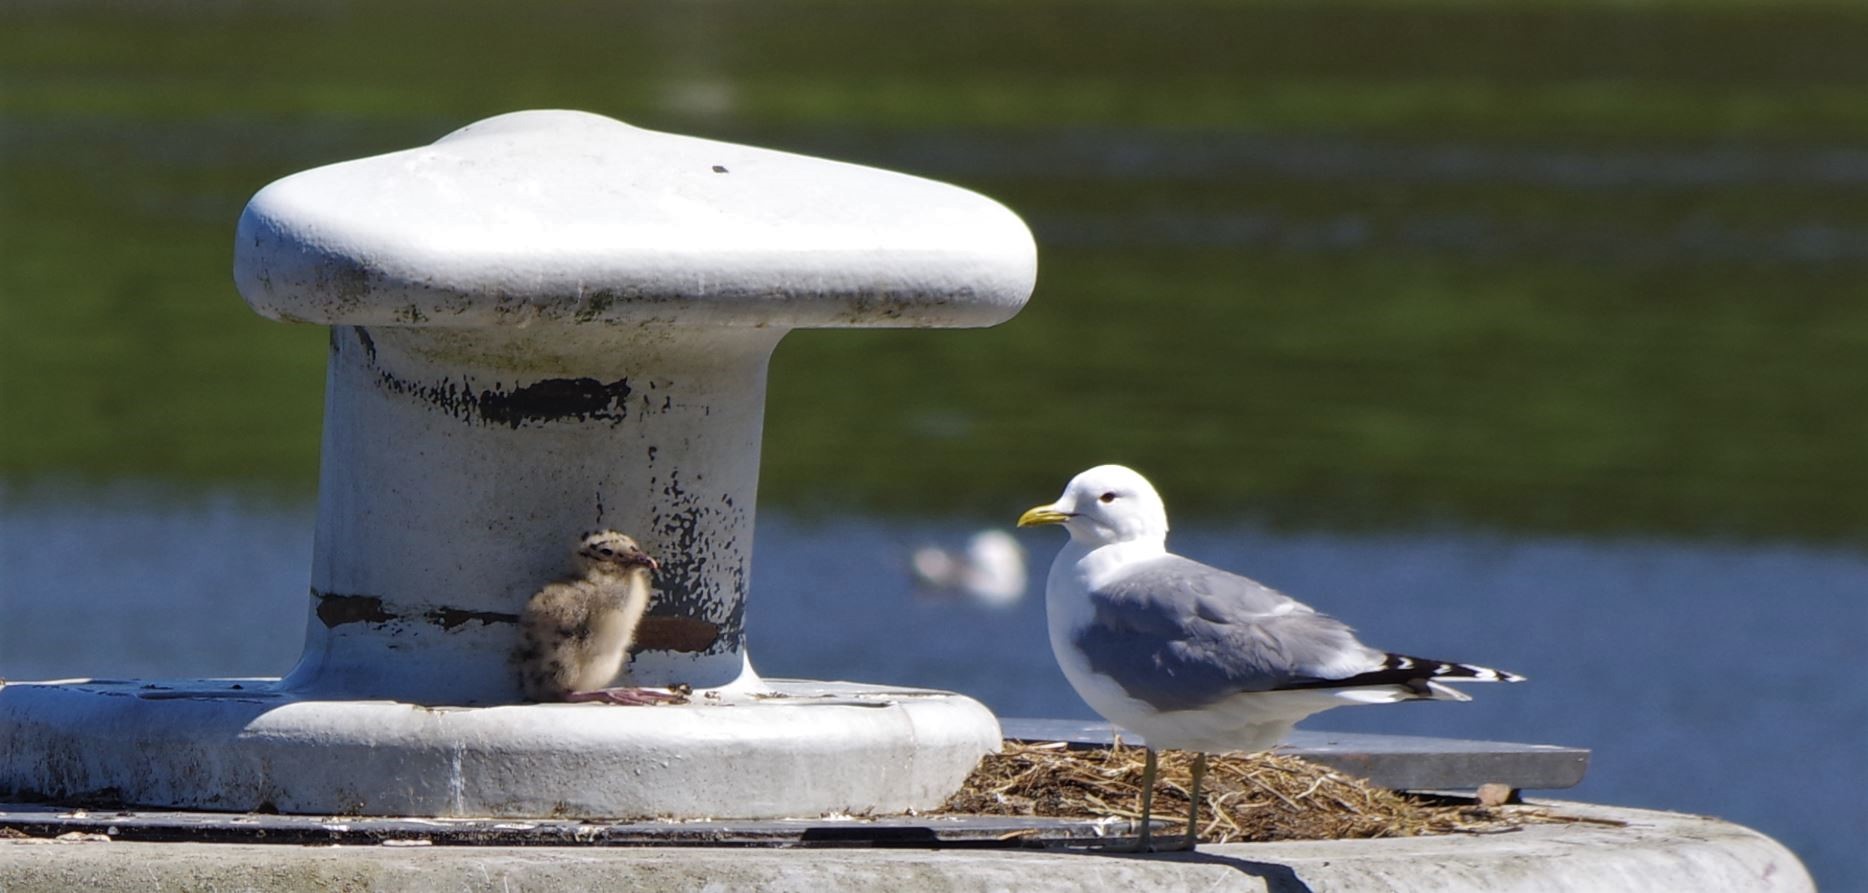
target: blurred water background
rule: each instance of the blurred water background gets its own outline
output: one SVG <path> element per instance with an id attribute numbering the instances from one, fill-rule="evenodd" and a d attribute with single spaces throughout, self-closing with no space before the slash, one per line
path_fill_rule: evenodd
<path id="1" fill-rule="evenodd" d="M 577 107 L 652 127 L 783 148 L 931 176 L 988 192 L 1024 215 L 1040 241 L 1039 291 L 1016 321 L 983 332 L 794 332 L 773 360 L 749 636 L 763 673 L 952 687 L 1007 715 L 1088 716 L 1051 663 L 1037 597 L 1006 610 L 915 596 L 905 567 L 910 548 L 1013 519 L 1088 464 L 1118 460 L 1149 473 L 1170 501 L 1177 549 L 1276 584 L 1358 625 L 1376 643 L 1524 671 L 1531 684 L 1475 690 L 1476 703 L 1332 712 L 1311 727 L 1554 742 L 1596 749 L 1582 799 L 1712 813 L 1757 827 L 1796 849 L 1829 890 L 1868 887 L 1868 771 L 1868 412 L 1868 7 L 1814 2 L 1543 0 L 1507 6 L 1446 0 L 1365 2 L 703 2 L 618 4 L 8 3 L 0 12 L 0 677 L 275 674 L 291 666 L 302 634 L 324 357 L 322 330 L 266 323 L 246 310 L 229 283 L 233 222 L 252 191 L 297 169 L 425 143 L 475 119 L 522 108 Z M 1023 533 L 1038 590 L 1058 532 Z"/>

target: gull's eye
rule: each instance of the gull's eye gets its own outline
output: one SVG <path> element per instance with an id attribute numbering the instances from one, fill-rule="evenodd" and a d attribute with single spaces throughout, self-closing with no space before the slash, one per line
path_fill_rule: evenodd
<path id="1" fill-rule="evenodd" d="M 599 549 L 600 554 L 607 556 L 611 556 L 615 554 L 613 550 L 607 547 L 604 547 Z"/>
<path id="2" fill-rule="evenodd" d="M 1104 492 L 1098 499 L 1103 503 L 1111 503 L 1117 498 L 1117 494 L 1112 491 L 1108 492 Z"/>

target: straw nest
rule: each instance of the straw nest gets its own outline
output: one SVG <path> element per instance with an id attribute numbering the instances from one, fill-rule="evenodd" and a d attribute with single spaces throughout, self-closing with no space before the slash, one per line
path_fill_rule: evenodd
<path id="1" fill-rule="evenodd" d="M 1202 791 L 1201 842 L 1213 843 L 1307 839 L 1365 838 L 1506 831 L 1528 822 L 1566 820 L 1537 808 L 1518 805 L 1481 805 L 1473 801 L 1397 793 L 1295 757 L 1263 753 L 1210 755 Z M 1064 744 L 1006 742 L 1002 753 L 985 757 L 961 789 L 941 809 L 948 813 L 1093 818 L 1139 818 L 1144 751 L 1138 747 L 1070 749 Z M 1160 751 L 1152 816 L 1185 824 L 1194 753 Z"/>

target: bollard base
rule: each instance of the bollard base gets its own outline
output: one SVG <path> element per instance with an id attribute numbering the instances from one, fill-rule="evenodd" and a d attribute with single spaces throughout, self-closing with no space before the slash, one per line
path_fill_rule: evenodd
<path id="1" fill-rule="evenodd" d="M 990 711 L 974 700 L 946 692 L 834 682 L 778 680 L 696 693 L 689 704 L 637 707 L 579 703 L 437 708 L 390 701 L 319 701 L 278 689 L 273 679 L 176 681 L 97 681 L 5 684 L 0 690 L 0 796 L 61 802 L 296 814 L 540 818 L 776 818 L 932 810 L 961 785 L 980 757 L 999 748 L 1001 730 Z"/>

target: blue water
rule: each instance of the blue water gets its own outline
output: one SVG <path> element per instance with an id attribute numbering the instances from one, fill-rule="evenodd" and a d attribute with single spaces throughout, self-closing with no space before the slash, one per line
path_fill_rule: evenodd
<path id="1" fill-rule="evenodd" d="M 1177 529 L 1171 543 L 1178 552 L 1254 575 L 1350 622 L 1373 644 L 1423 655 L 1471 661 L 1525 673 L 1528 684 L 1474 688 L 1475 702 L 1340 710 L 1312 719 L 1307 727 L 1581 745 L 1595 751 L 1586 781 L 1557 796 L 1716 815 L 1760 829 L 1797 851 L 1827 890 L 1868 888 L 1868 781 L 1862 741 L 1868 740 L 1868 554 L 1759 544 L 1539 539 L 1453 531 L 1376 535 L 1278 532 L 1241 524 Z M 291 667 L 302 639 L 312 513 L 225 497 L 172 505 L 128 495 L 67 503 L 17 502 L 0 513 L 0 676 L 17 679 L 99 676 L 273 675 Z M 958 547 L 970 525 L 890 520 L 801 521 L 766 512 L 760 522 L 748 622 L 751 654 L 762 674 L 930 686 L 968 692 L 1004 716 L 1088 717 L 1049 656 L 1040 591 L 1059 530 L 1020 534 L 1033 556 L 1032 595 L 1003 610 L 917 592 L 907 573 L 906 554 L 924 542 Z M 1007 516 L 1051 493 L 1018 499 Z"/>

